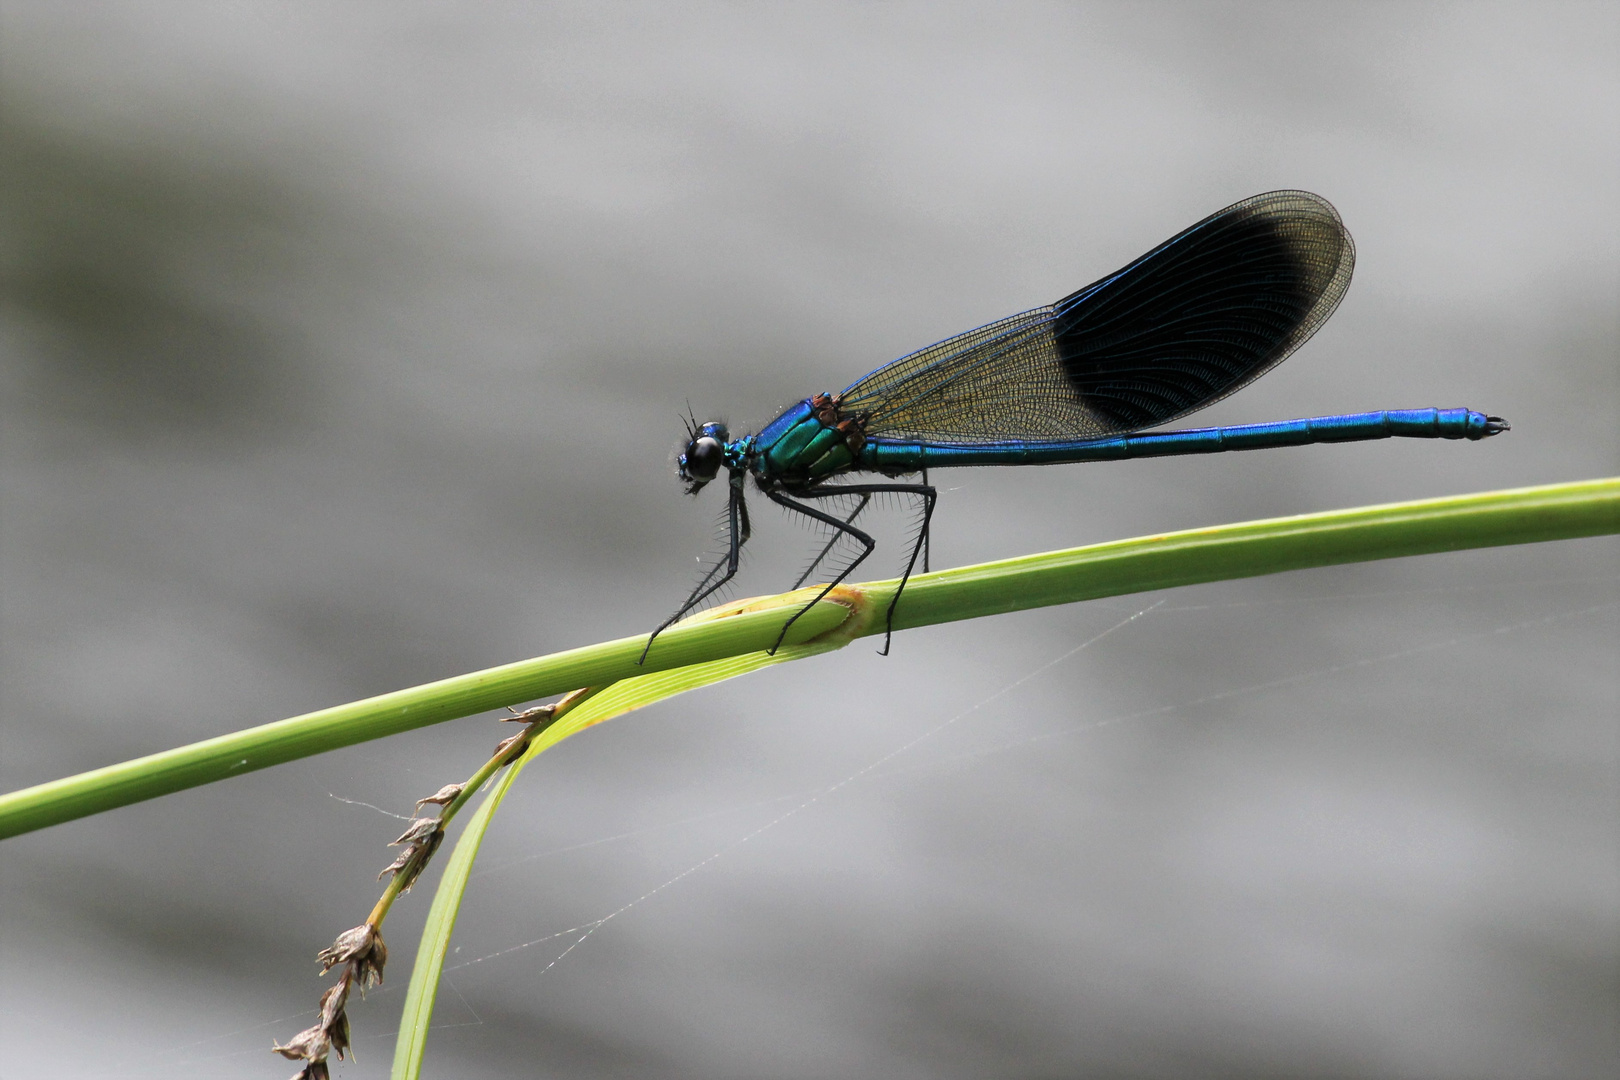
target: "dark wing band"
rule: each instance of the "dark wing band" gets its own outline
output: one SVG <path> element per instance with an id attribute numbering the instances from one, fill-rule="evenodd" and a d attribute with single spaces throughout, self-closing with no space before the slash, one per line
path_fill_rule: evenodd
<path id="1" fill-rule="evenodd" d="M 1053 330 L 1064 374 L 1089 408 L 1104 417 L 1116 432 L 1163 424 L 1219 400 L 1265 373 L 1305 342 L 1334 311 L 1348 287 L 1354 264 L 1354 244 L 1333 207 L 1319 196 L 1299 191 L 1278 191 L 1246 199 L 1211 216 L 1109 277 L 1054 304 Z"/>
<path id="2" fill-rule="evenodd" d="M 1248 198 L 1201 221 L 1126 267 L 1052 305 L 998 321 L 897 360 L 852 385 L 842 396 L 842 411 L 867 417 L 867 436 L 954 443 L 1009 440 L 1056 441 L 1097 438 L 1165 423 L 1225 397 L 1282 361 L 1331 315 L 1348 286 L 1354 260 L 1353 244 L 1331 204 L 1309 192 L 1281 191 Z"/>

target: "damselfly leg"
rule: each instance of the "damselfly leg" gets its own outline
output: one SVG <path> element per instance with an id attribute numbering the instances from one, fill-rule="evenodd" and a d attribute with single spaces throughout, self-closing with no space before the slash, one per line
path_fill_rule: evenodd
<path id="1" fill-rule="evenodd" d="M 841 570 L 811 601 L 798 611 L 784 624 L 771 653 L 780 647 L 790 626 L 850 575 L 872 552 L 876 544 L 871 536 L 850 524 L 855 514 L 844 520 L 797 501 L 803 499 L 860 495 L 864 497 L 856 512 L 863 507 L 871 495 L 886 493 L 920 495 L 924 501 L 924 510 L 918 538 L 912 549 L 900 582 L 886 612 L 885 643 L 879 655 L 888 655 L 894 610 L 927 540 L 932 515 L 937 498 L 937 489 L 927 484 L 872 484 L 868 485 L 830 485 L 797 491 L 791 497 L 779 491 L 767 491 L 768 497 L 782 506 L 832 527 L 837 532 L 828 546 L 828 551 L 840 535 L 846 535 L 862 545 L 862 551 Z"/>
<path id="2" fill-rule="evenodd" d="M 650 634 L 637 665 L 644 663 L 654 640 L 662 631 L 683 618 L 734 577 L 738 572 L 742 547 L 752 535 L 743 488 L 745 474 L 739 472 L 732 475 L 729 482 L 728 523 L 728 551 L 724 560 L 715 564 L 698 584 L 685 603 Z"/>
<path id="3" fill-rule="evenodd" d="M 809 564 L 794 585 L 794 590 L 802 587 L 835 546 L 837 542 L 845 533 L 841 531 L 835 531 L 824 547 Z M 848 527 L 870 502 L 871 494 L 864 494 L 860 499 L 852 512 L 842 521 Z"/>

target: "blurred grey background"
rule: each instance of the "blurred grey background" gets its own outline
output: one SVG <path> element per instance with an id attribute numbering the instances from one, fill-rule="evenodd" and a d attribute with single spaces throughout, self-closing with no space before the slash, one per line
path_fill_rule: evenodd
<path id="1" fill-rule="evenodd" d="M 1468 405 L 1510 417 L 1513 433 L 1483 444 L 1384 443 L 1063 468 L 942 473 L 936 566 L 1198 525 L 1615 473 L 1620 468 L 1616 229 L 1620 222 L 1620 10 L 1611 4 L 1092 4 L 1065 6 L 552 6 L 505 4 L 8 3 L 0 7 L 3 663 L 0 780 L 7 790 L 377 692 L 650 628 L 683 597 L 722 500 L 682 496 L 671 471 L 685 405 L 744 429 L 918 346 L 1066 294 L 1233 200 L 1281 186 L 1313 189 L 1337 204 L 1360 248 L 1355 284 L 1334 320 L 1285 367 L 1199 418 L 1226 424 L 1370 408 Z M 866 644 L 677 699 L 589 732 L 539 759 L 497 819 L 459 927 L 428 1061 L 436 1077 L 1586 1077 L 1612 1075 L 1620 1046 L 1618 543 L 1607 538 L 1289 574 L 905 633 L 885 660 Z M 294 1069 L 265 1050 L 313 1020 L 316 950 L 365 916 L 398 822 L 384 816 L 477 767 L 502 731 L 479 716 L 14 839 L 0 847 L 0 1075 L 282 1077 Z M 359 1056 L 339 1077 L 383 1077 L 430 885 L 394 909 L 389 985 L 353 1010 Z M 763 504 L 739 597 L 790 585 L 814 538 Z M 891 514 L 869 577 L 895 573 L 907 518 Z M 555 964 L 580 926 L 633 904 Z M 1154 603 L 1153 611 L 1056 664 L 1076 647 Z"/>

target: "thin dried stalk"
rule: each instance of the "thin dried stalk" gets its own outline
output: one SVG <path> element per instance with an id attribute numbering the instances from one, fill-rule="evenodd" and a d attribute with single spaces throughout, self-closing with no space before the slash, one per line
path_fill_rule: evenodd
<path id="1" fill-rule="evenodd" d="M 419 814 L 426 805 L 438 806 L 438 814 L 415 817 L 391 846 L 400 846 L 401 852 L 378 876 L 390 878 L 387 886 L 363 924 L 345 931 L 317 957 L 323 974 L 335 967 L 343 967 L 338 981 L 324 992 L 320 1000 L 320 1018 L 316 1024 L 294 1036 L 287 1044 L 273 1044 L 272 1051 L 286 1058 L 306 1062 L 293 1080 L 329 1080 L 328 1056 L 335 1053 L 340 1060 L 353 1053 L 346 1009 L 351 988 L 364 992 L 382 981 L 388 953 L 380 928 L 395 900 L 414 885 L 443 841 L 446 826 L 492 775 L 521 758 L 534 737 L 601 688 L 590 687 L 572 692 L 557 702 L 514 713 L 505 720 L 523 725 L 518 732 L 499 742 L 489 760 L 464 783 L 447 785 L 415 804 Z"/>

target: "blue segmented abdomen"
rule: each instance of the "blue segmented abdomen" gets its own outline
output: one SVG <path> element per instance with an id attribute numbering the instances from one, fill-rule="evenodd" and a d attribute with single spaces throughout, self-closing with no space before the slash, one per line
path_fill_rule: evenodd
<path id="1" fill-rule="evenodd" d="M 861 468 L 900 473 L 945 466 L 1052 464 L 1231 451 L 1332 442 L 1364 441 L 1395 437 L 1481 440 L 1505 428 L 1503 422 L 1473 410 L 1428 408 L 1338 415 L 1266 423 L 1166 432 L 1136 433 L 1086 441 L 1003 441 L 965 444 L 869 439 L 860 456 Z"/>

